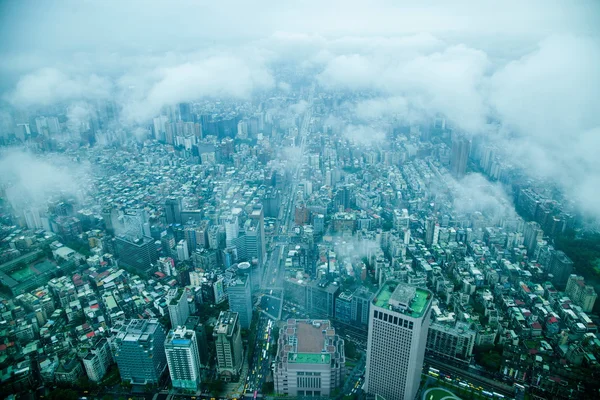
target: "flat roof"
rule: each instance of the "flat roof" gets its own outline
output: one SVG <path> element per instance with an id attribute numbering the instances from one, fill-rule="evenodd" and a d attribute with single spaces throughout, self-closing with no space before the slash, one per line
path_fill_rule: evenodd
<path id="1" fill-rule="evenodd" d="M 373 300 L 373 304 L 378 307 L 387 308 L 391 306 L 404 306 L 408 307 L 403 313 L 415 318 L 421 317 L 426 309 L 428 304 L 431 300 L 431 293 L 427 290 L 400 283 L 389 281 L 384 284 Z"/>
<path id="2" fill-rule="evenodd" d="M 306 353 L 288 353 L 288 362 L 293 363 L 319 364 L 329 364 L 331 360 L 331 355 L 327 353 L 320 354 Z"/>
<path id="3" fill-rule="evenodd" d="M 324 347 L 325 337 L 323 330 L 327 330 L 329 328 L 329 324 L 319 320 L 315 325 L 304 320 L 297 320 L 296 327 L 297 347 L 298 353 L 320 353 Z"/>

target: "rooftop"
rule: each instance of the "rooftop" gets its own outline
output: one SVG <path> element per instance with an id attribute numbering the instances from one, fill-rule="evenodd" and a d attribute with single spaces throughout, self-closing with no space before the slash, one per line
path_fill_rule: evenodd
<path id="1" fill-rule="evenodd" d="M 325 353 L 321 354 L 305 353 L 288 353 L 288 362 L 293 363 L 321 364 L 329 364 L 331 360 L 330 354 Z"/>
<path id="2" fill-rule="evenodd" d="M 427 290 L 403 284 L 399 284 L 392 281 L 387 281 L 373 299 L 373 304 L 379 307 L 386 308 L 392 308 L 396 311 L 401 312 L 415 318 L 421 317 L 426 309 L 431 299 L 431 293 Z"/>

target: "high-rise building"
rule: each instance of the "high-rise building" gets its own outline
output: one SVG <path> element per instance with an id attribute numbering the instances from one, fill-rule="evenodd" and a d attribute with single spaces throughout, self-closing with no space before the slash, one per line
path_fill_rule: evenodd
<path id="1" fill-rule="evenodd" d="M 329 320 L 301 320 L 289 319 L 281 329 L 278 341 L 278 351 L 273 371 L 276 393 L 292 396 L 331 396 L 334 389 L 339 388 L 343 385 L 345 363 L 344 342 L 336 333 Z"/>
<path id="2" fill-rule="evenodd" d="M 167 224 L 173 224 L 177 223 L 182 224 L 181 212 L 183 208 L 182 202 L 181 198 L 172 196 L 165 200 L 165 208 L 166 220 Z"/>
<path id="3" fill-rule="evenodd" d="M 101 381 L 113 361 L 112 356 L 108 342 L 104 337 L 91 346 L 88 350 L 87 354 L 83 357 L 83 364 L 87 375 L 90 380 L 96 382 Z"/>
<path id="4" fill-rule="evenodd" d="M 243 355 L 243 351 L 241 337 L 241 331 L 238 319 L 238 313 L 226 311 L 220 313 L 217 323 L 213 331 L 214 342 L 215 340 L 219 379 L 226 381 L 233 381 L 238 378 L 242 367 Z"/>
<path id="5" fill-rule="evenodd" d="M 206 332 L 204 325 L 200 321 L 200 317 L 194 316 L 189 316 L 184 326 L 188 329 L 191 329 L 195 331 L 201 366 L 208 367 L 209 363 L 209 354 L 207 341 Z"/>
<path id="6" fill-rule="evenodd" d="M 431 292 L 405 284 L 387 281 L 376 294 L 372 302 L 369 321 L 367 348 L 367 358 L 365 378 L 365 389 L 367 393 L 382 396 L 389 400 L 413 400 L 419 388 L 421 373 L 426 345 L 429 326 L 431 307 Z"/>
<path id="7" fill-rule="evenodd" d="M 468 159 L 471 147 L 471 140 L 462 136 L 452 137 L 452 150 L 450 164 L 450 171 L 454 177 L 459 178 L 465 175 L 467 166 Z"/>
<path id="8" fill-rule="evenodd" d="M 184 327 L 177 327 L 179 328 L 170 330 L 164 344 L 169 371 L 173 387 L 176 388 L 190 390 L 198 390 L 200 385 L 201 377 L 201 364 L 199 356 L 199 351 L 195 331 Z"/>
<path id="9" fill-rule="evenodd" d="M 260 241 L 258 245 L 259 257 L 259 264 L 261 267 L 266 260 L 266 243 L 265 239 L 264 218 L 264 212 L 262 204 L 255 204 L 252 206 L 252 210 L 249 216 L 250 219 L 257 221 L 258 233 Z"/>
<path id="10" fill-rule="evenodd" d="M 581 306 L 584 312 L 591 312 L 594 306 L 597 296 L 597 294 L 593 286 L 585 285 L 584 277 L 571 274 L 568 279 L 565 292 L 577 305 Z"/>
<path id="11" fill-rule="evenodd" d="M 135 385 L 158 384 L 167 366 L 164 344 L 165 340 L 165 332 L 157 319 L 141 320 L 135 319 L 122 327 L 115 337 L 115 344 L 116 350 L 114 356 L 120 372 L 121 379 Z"/>
<path id="12" fill-rule="evenodd" d="M 264 264 L 266 257 L 264 243 L 264 234 L 261 230 L 259 221 L 254 219 L 247 219 L 244 225 L 245 239 L 245 253 L 248 260 L 255 259 L 260 267 Z"/>
<path id="13" fill-rule="evenodd" d="M 127 266 L 131 267 L 143 274 L 151 274 L 157 270 L 157 262 L 158 257 L 155 244 L 153 239 L 149 237 L 135 238 L 124 236 L 115 238 L 115 250 L 116 254 L 119 258 L 119 261 Z"/>
<path id="14" fill-rule="evenodd" d="M 185 290 L 186 289 L 180 288 L 178 289 L 170 289 L 167 295 L 168 306 L 169 314 L 171 322 L 171 327 L 174 329 L 180 326 L 184 326 L 185 323 L 189 315 L 189 307 Z"/>
<path id="15" fill-rule="evenodd" d="M 227 294 L 229 301 L 229 310 L 238 314 L 241 328 L 245 329 L 249 329 L 252 321 L 252 293 L 249 276 L 245 274 L 240 274 L 234 279 L 233 279 L 227 289 Z"/>
<path id="16" fill-rule="evenodd" d="M 559 250 L 551 251 L 551 257 L 549 265 L 548 272 L 553 275 L 551 281 L 554 285 L 564 287 L 566 284 L 569 277 L 572 273 L 573 269 L 573 262 L 564 252 Z"/>
<path id="17" fill-rule="evenodd" d="M 189 259 L 189 255 L 188 246 L 187 242 L 184 240 L 180 240 L 176 246 L 177 258 L 180 261 L 185 261 Z"/>

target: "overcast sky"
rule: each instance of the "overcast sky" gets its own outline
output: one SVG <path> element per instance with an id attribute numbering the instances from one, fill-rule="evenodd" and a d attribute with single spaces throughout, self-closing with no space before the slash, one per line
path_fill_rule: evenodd
<path id="1" fill-rule="evenodd" d="M 371 120 L 395 114 L 413 122 L 442 112 L 460 129 L 470 134 L 487 134 L 489 116 L 501 122 L 501 132 L 511 139 L 503 144 L 534 176 L 551 177 L 577 196 L 585 210 L 600 216 L 600 158 L 594 153 L 600 146 L 600 1 L 507 0 L 497 1 L 351 1 L 157 1 L 46 1 L 0 1 L 0 90 L 2 102 L 16 108 L 36 108 L 61 102 L 76 104 L 80 112 L 96 99 L 116 98 L 124 108 L 124 122 L 136 124 L 149 120 L 164 105 L 207 97 L 249 98 L 255 91 L 285 86 L 273 72 L 273 66 L 281 62 L 294 63 L 300 70 L 312 72 L 322 88 L 339 91 L 367 90 L 379 96 L 356 106 L 357 117 L 367 126 Z"/>

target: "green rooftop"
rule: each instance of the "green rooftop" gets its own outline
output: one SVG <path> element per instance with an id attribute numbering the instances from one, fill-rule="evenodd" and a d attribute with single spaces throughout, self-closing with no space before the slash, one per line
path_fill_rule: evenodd
<path id="1" fill-rule="evenodd" d="M 374 305 L 387 309 L 391 306 L 398 308 L 403 308 L 407 307 L 403 313 L 412 317 L 417 318 L 421 317 L 426 309 L 428 304 L 431 299 L 429 291 L 404 284 L 389 281 L 384 284 L 373 300 Z"/>
<path id="2" fill-rule="evenodd" d="M 292 363 L 323 364 L 330 364 L 331 355 L 327 353 L 320 354 L 314 353 L 288 353 L 288 362 Z"/>

